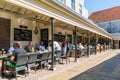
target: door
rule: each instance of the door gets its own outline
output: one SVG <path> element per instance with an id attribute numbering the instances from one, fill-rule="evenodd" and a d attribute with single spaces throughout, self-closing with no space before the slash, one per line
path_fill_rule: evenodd
<path id="1" fill-rule="evenodd" d="M 71 44 L 72 42 L 72 35 L 67 35 L 67 40 L 68 38 Z"/>
<path id="2" fill-rule="evenodd" d="M 41 41 L 43 41 L 46 48 L 47 48 L 48 44 L 48 29 L 41 29 L 40 32 L 41 37 Z"/>
<path id="3" fill-rule="evenodd" d="M 119 50 L 120 48 L 120 40 L 119 42 Z"/>
<path id="4" fill-rule="evenodd" d="M 0 49 L 4 48 L 7 49 L 9 48 L 10 44 L 10 23 L 11 23 L 10 19 L 2 18 L 0 16 Z"/>

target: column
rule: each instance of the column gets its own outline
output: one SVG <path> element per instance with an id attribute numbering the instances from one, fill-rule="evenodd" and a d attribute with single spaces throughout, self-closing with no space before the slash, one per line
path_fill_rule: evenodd
<path id="1" fill-rule="evenodd" d="M 89 57 L 89 46 L 90 40 L 89 31 L 87 31 L 87 57 Z"/>
<path id="2" fill-rule="evenodd" d="M 51 55 L 52 59 L 51 68 L 50 69 L 54 71 L 56 70 L 54 63 L 54 18 L 51 18 L 51 31 L 52 43 L 52 54 Z"/>
<path id="3" fill-rule="evenodd" d="M 101 42 L 102 44 L 101 39 L 102 41 L 101 36 L 100 34 L 100 40 L 99 38 L 100 42 L 99 40 L 100 44 L 100 54 L 102 52 L 101 49 Z"/>
<path id="4" fill-rule="evenodd" d="M 77 26 L 75 26 L 75 62 L 77 62 Z"/>
<path id="5" fill-rule="evenodd" d="M 97 44 L 97 36 L 95 32 L 95 56 L 97 53 L 97 48 L 96 50 Z"/>

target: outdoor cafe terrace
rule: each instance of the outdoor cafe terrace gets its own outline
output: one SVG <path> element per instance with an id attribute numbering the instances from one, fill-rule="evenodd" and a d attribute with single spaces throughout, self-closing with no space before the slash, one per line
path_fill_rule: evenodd
<path id="1" fill-rule="evenodd" d="M 55 59 L 54 63 L 54 67 L 55 67 L 54 71 L 51 70 L 52 65 L 51 64 L 52 59 L 51 58 L 51 50 L 50 52 L 48 51 L 41 52 L 41 51 L 34 53 L 27 53 L 27 57 L 26 61 L 27 60 L 25 64 L 27 65 L 25 65 L 26 69 L 29 67 L 27 66 L 31 64 L 31 61 L 33 65 L 31 66 L 34 67 L 29 70 L 28 71 L 27 69 L 25 74 L 23 70 L 21 73 L 18 73 L 17 78 L 19 80 L 23 79 L 26 80 L 32 80 L 34 76 L 34 79 L 38 80 L 41 79 L 39 80 L 43 79 L 44 80 L 44 79 L 53 75 L 58 72 L 63 71 L 78 64 L 78 63 L 82 63 L 82 62 L 95 57 L 98 56 L 100 56 L 102 52 L 102 54 L 104 54 L 109 52 L 109 49 L 102 50 L 101 53 L 99 52 L 98 51 L 96 55 L 94 51 L 95 50 L 90 49 L 89 56 L 87 56 L 87 49 L 83 49 L 82 51 L 78 50 L 77 53 L 77 62 L 75 62 L 75 55 L 73 54 L 72 53 L 73 50 L 71 50 L 69 55 L 65 56 L 61 56 L 61 53 L 63 52 L 59 51 L 55 51 L 54 58 Z M 4 59 L 8 56 L 9 56 L 11 55 L 7 55 L 3 54 L 5 55 L 0 56 L 0 60 L 1 58 L 4 63 L 1 65 L 4 65 L 2 69 L 4 71 L 0 71 L 2 72 L 1 77 L 3 78 L 0 78 L 4 80 L 9 79 L 13 79 L 13 80 L 15 79 L 15 75 L 11 74 L 13 73 L 6 72 L 6 65 L 5 67 L 6 63 L 6 59 Z M 23 62 L 23 60 L 25 63 L 24 58 L 25 55 L 21 57 L 16 63 L 16 64 L 19 63 L 18 65 L 24 64 Z M 38 65 L 39 62 L 41 65 Z M 42 63 L 43 64 L 45 65 L 43 67 Z M 50 74 L 50 76 L 48 75 L 46 74 Z M 38 55 L 39 57 L 39 58 L 37 57 Z M 21 61 L 22 61 L 22 63 L 20 63 Z M 26 77 L 25 75 L 26 73 Z M 34 63 L 36 64 L 33 64 Z M 23 69 L 24 71 L 24 68 Z M 19 69 L 18 70 L 19 72 Z"/>
<path id="2" fill-rule="evenodd" d="M 6 49 L 12 44 L 18 41 L 22 42 L 23 46 L 27 45 L 28 42 L 31 41 L 38 45 L 40 41 L 44 41 L 46 46 L 48 45 L 48 41 L 52 39 L 52 50 L 50 51 L 39 52 L 29 53 L 26 55 L 22 55 L 18 57 L 18 62 L 19 63 L 15 62 L 16 66 L 23 65 L 21 69 L 21 67 L 14 67 L 16 70 L 16 72 L 22 69 L 26 70 L 26 76 L 25 78 L 22 72 L 22 77 L 18 77 L 16 76 L 18 79 L 33 80 L 33 76 L 35 80 L 39 79 L 39 77 L 44 77 L 47 73 L 51 74 L 61 70 L 75 64 L 76 65 L 77 65 L 77 61 L 79 61 L 82 59 L 88 59 L 92 56 L 98 55 L 101 53 L 109 51 L 113 45 L 112 43 L 112 39 L 113 39 L 110 34 L 92 22 L 85 18 L 72 11 L 72 10 L 64 6 L 62 8 L 62 4 L 59 4 L 55 1 L 37 0 L 1 0 L 0 3 L 0 21 L 2 21 L 0 24 L 2 24 L 3 25 L 0 32 L 2 32 L 3 39 L 1 43 L 0 48 L 4 48 Z M 74 49 L 69 50 L 68 54 L 62 55 L 62 51 L 56 51 L 54 50 L 54 46 L 53 44 L 55 40 L 61 44 L 61 43 L 68 39 L 69 37 L 70 41 L 74 46 Z M 8 73 L 10 72 L 6 71 L 6 65 L 8 60 L 9 62 L 9 58 L 11 55 L 6 54 L 5 55 L 3 51 L 0 57 L 2 70 L 1 68 L 1 79 L 6 79 L 11 77 L 7 77 L 9 76 L 4 73 Z M 78 43 L 82 43 L 87 46 L 86 47 L 86 48 L 82 50 L 76 48 Z M 37 68 L 30 70 L 28 68 L 32 66 Z M 89 47 L 90 43 L 91 44 L 95 47 Z M 12 78 L 16 77 L 13 76 L 12 74 Z M 5 33 L 6 37 L 4 37 Z M 34 72 L 36 69 L 36 73 Z M 18 76 L 20 75 L 19 73 Z"/>

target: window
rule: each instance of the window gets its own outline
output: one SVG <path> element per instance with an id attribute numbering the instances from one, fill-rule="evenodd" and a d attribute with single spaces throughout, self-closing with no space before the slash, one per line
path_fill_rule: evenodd
<path id="1" fill-rule="evenodd" d="M 79 12 L 82 16 L 82 6 L 83 5 L 79 4 Z"/>
<path id="2" fill-rule="evenodd" d="M 66 0 L 59 0 L 60 2 L 66 4 Z"/>
<path id="3" fill-rule="evenodd" d="M 74 11 L 75 9 L 75 0 L 71 0 L 71 7 Z"/>

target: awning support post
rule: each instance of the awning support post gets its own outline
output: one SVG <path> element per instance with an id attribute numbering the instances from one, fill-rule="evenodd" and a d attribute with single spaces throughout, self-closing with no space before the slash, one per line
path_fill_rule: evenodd
<path id="1" fill-rule="evenodd" d="M 56 70 L 56 68 L 54 64 L 54 18 L 51 17 L 51 30 L 52 42 L 52 54 L 51 55 L 52 59 L 51 68 L 50 69 L 54 71 Z"/>

